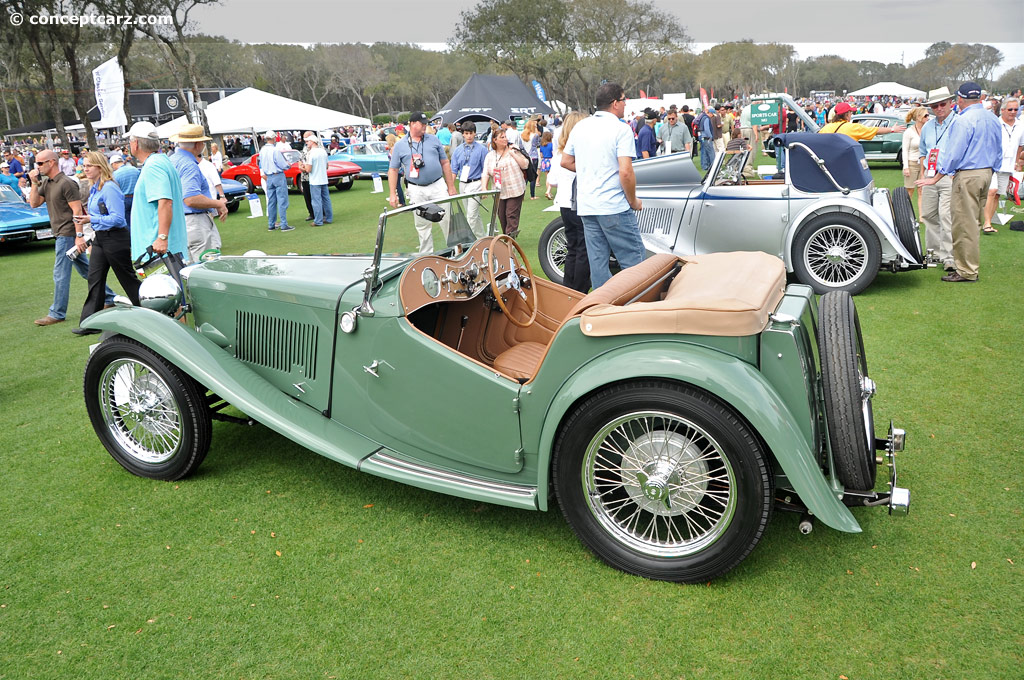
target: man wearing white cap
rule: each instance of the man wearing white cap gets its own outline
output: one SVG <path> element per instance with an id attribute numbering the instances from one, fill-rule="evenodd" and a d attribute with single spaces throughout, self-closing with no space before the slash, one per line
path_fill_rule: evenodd
<path id="1" fill-rule="evenodd" d="M 275 144 L 276 132 L 269 130 L 265 133 L 264 146 L 260 149 L 258 161 L 266 193 L 268 220 L 268 230 L 273 231 L 277 226 L 276 222 L 280 219 L 280 230 L 285 233 L 295 229 L 287 224 L 287 211 L 289 203 L 287 188 L 287 181 L 284 173 L 290 166 Z"/>
<path id="2" fill-rule="evenodd" d="M 189 253 L 193 262 L 199 262 L 206 251 L 219 251 L 222 244 L 220 234 L 212 219 L 209 211 L 214 210 L 221 221 L 225 219 L 228 213 L 225 199 L 211 199 L 209 183 L 199 167 L 198 162 L 206 142 L 212 139 L 205 135 L 202 125 L 186 124 L 178 132 L 170 138 L 178 147 L 171 159 L 181 179 Z"/>
<path id="3" fill-rule="evenodd" d="M 154 124 L 147 122 L 136 122 L 128 132 L 131 154 L 143 164 L 134 191 L 131 235 L 132 259 L 138 259 L 150 245 L 156 253 L 179 253 L 187 261 L 189 250 L 185 223 L 181 181 L 173 164 L 166 155 L 159 153 L 160 140 Z"/>

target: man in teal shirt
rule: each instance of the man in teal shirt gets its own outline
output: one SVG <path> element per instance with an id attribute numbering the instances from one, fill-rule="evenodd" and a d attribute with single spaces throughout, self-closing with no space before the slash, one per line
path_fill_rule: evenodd
<path id="1" fill-rule="evenodd" d="M 131 217 L 131 251 L 133 259 L 138 259 L 150 245 L 156 253 L 180 253 L 184 261 L 189 262 L 188 245 L 181 180 L 173 164 L 166 155 L 158 153 L 160 141 L 155 126 L 147 122 L 137 122 L 128 131 L 131 154 L 143 164 L 135 186 Z"/>

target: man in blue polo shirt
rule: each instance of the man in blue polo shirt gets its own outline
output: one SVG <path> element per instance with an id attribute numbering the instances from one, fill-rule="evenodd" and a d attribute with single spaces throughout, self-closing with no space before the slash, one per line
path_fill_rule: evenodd
<path id="1" fill-rule="evenodd" d="M 266 194 L 268 218 L 268 230 L 273 231 L 277 226 L 278 218 L 280 222 L 280 231 L 285 232 L 291 231 L 295 228 L 288 225 L 286 215 L 289 203 L 287 181 L 284 173 L 290 166 L 276 146 L 276 133 L 269 129 L 265 134 L 264 145 L 259 152 L 259 165 Z"/>
<path id="2" fill-rule="evenodd" d="M 465 121 L 462 126 L 463 143 L 456 148 L 452 155 L 451 167 L 453 175 L 459 179 L 460 185 L 460 193 L 471 193 L 480 191 L 484 160 L 487 154 L 487 150 L 485 146 L 475 140 L 476 134 L 475 124 L 471 121 Z M 466 202 L 466 217 L 474 234 L 478 239 L 487 235 L 480 213 L 480 199 L 471 199 Z"/>
<path id="3" fill-rule="evenodd" d="M 209 184 L 199 167 L 198 162 L 206 142 L 212 139 L 205 135 L 203 126 L 195 124 L 183 125 L 178 133 L 170 138 L 178 147 L 171 159 L 181 179 L 185 221 L 188 238 L 189 253 L 193 262 L 200 262 L 204 253 L 211 251 L 219 252 L 222 244 L 219 232 L 211 217 L 210 210 L 214 211 L 222 222 L 228 214 L 225 199 L 210 199 Z"/>
<path id="4" fill-rule="evenodd" d="M 925 246 L 941 261 L 946 273 L 955 271 L 952 249 L 952 216 L 951 205 L 952 177 L 944 176 L 935 183 L 921 187 L 921 218 L 925 226 Z M 953 97 L 946 86 L 929 91 L 925 105 L 931 109 L 932 116 L 923 126 L 920 134 L 919 163 L 923 178 L 930 178 L 936 175 L 938 156 L 941 150 L 949 141 L 949 131 L 957 114 L 953 110 Z"/>
<path id="5" fill-rule="evenodd" d="M 124 196 L 124 203 L 125 215 L 129 229 L 131 225 L 131 211 L 133 200 L 135 187 L 140 171 L 139 169 L 130 164 L 125 163 L 124 157 L 119 153 L 114 153 L 110 158 L 110 162 L 113 170 L 112 174 L 113 178 L 119 186 Z"/>
<path id="6" fill-rule="evenodd" d="M 634 138 L 629 126 L 621 122 L 626 98 L 622 86 L 615 83 L 606 83 L 597 90 L 595 103 L 599 110 L 594 115 L 579 122 L 572 130 L 562 155 L 562 167 L 577 173 L 577 212 L 583 222 L 593 287 L 598 288 L 610 278 L 609 255 L 614 253 L 622 269 L 640 264 L 646 253 L 640 234 L 636 212 L 642 209 L 642 203 L 636 196 L 636 183 L 632 163 L 635 152 Z"/>
<path id="7" fill-rule="evenodd" d="M 946 175 L 954 175 L 951 194 L 953 255 L 955 270 L 941 279 L 947 282 L 977 282 L 980 257 L 979 243 L 982 208 L 985 204 L 992 174 L 1002 164 L 1002 135 L 997 118 L 981 105 L 981 87 L 977 84 L 969 81 L 962 84 L 956 93 L 960 112 L 949 131 L 949 142 L 938 154 L 937 171 L 934 177 L 918 180 L 917 185 L 924 186 L 934 184 Z"/>
<path id="8" fill-rule="evenodd" d="M 183 207 L 181 180 L 172 162 L 165 154 L 159 153 L 160 139 L 154 125 L 145 121 L 136 123 L 128 130 L 129 146 L 132 155 L 142 163 L 141 171 L 135 186 L 132 210 L 131 255 L 134 260 L 144 254 L 150 245 L 155 253 L 178 253 L 187 261 L 189 252 Z"/>

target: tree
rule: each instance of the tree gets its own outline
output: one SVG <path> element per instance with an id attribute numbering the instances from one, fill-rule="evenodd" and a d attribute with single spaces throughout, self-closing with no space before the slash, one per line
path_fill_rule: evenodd
<path id="1" fill-rule="evenodd" d="M 994 83 L 993 88 L 996 92 L 1007 93 L 1013 92 L 1024 86 L 1024 63 L 1008 70 Z"/>

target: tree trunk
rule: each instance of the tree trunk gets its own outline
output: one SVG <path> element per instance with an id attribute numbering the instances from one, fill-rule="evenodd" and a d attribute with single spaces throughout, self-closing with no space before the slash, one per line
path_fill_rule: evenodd
<path id="1" fill-rule="evenodd" d="M 76 53 L 78 46 L 77 36 L 73 41 L 65 40 L 62 45 L 64 53 L 69 65 L 69 69 L 72 81 L 73 99 L 80 116 L 81 121 L 85 128 L 87 143 L 90 150 L 97 150 L 96 134 L 88 115 L 89 107 L 88 90 L 84 89 L 81 80 L 81 70 Z"/>
<path id="2" fill-rule="evenodd" d="M 35 32 L 31 32 L 28 39 L 31 51 L 36 58 L 37 65 L 43 74 L 45 97 L 59 137 L 64 148 L 70 149 L 70 141 L 64 128 L 59 103 L 57 99 L 52 65 L 50 56 L 54 47 L 50 41 L 49 49 L 44 51 L 42 42 L 42 36 Z"/>

